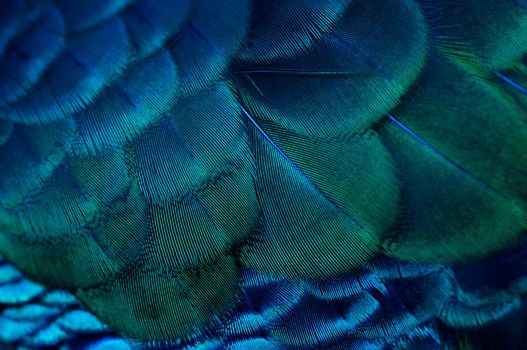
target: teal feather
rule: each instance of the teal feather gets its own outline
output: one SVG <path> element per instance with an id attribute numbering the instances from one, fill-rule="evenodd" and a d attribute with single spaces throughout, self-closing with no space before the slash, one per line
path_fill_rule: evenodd
<path id="1" fill-rule="evenodd" d="M 334 26 L 340 21 L 345 11 L 354 0 L 299 1 L 295 0 L 256 2 L 253 9 L 254 20 L 251 24 L 250 32 L 239 53 L 239 58 L 248 62 L 271 62 L 294 57 L 302 54 L 304 50 L 316 44 L 332 31 Z"/>
<path id="2" fill-rule="evenodd" d="M 146 0 L 133 2 L 122 14 L 122 18 L 126 26 L 131 42 L 134 47 L 134 58 L 139 59 L 144 58 L 151 54 L 165 44 L 168 39 L 178 32 L 184 24 L 192 1 L 188 0 L 171 1 L 167 0 L 154 2 Z"/>
<path id="3" fill-rule="evenodd" d="M 4 119 L 29 124 L 39 124 L 65 118 L 82 109 L 92 102 L 96 95 L 119 75 L 128 61 L 129 49 L 129 44 L 124 25 L 121 20 L 115 19 L 73 36 L 63 52 L 31 90 L 31 93 L 25 95 L 14 103 L 0 109 Z M 113 37 L 112 44 L 104 53 L 100 52 L 101 47 L 105 47 L 107 37 Z"/>
<path id="4" fill-rule="evenodd" d="M 60 12 L 53 6 L 48 6 L 40 11 L 39 15 L 16 42 L 16 46 L 11 48 L 11 53 L 2 57 L 0 76 L 3 82 L 0 86 L 0 105 L 4 105 L 15 101 L 22 96 L 39 80 L 47 67 L 56 57 L 64 45 L 65 27 L 64 21 Z"/>
<path id="5" fill-rule="evenodd" d="M 117 0 L 78 3 L 64 0 L 4 0 L 0 2 L 0 253 L 6 261 L 0 261 L 0 345 L 22 348 L 96 349 L 100 348 L 261 349 L 452 349 L 477 343 L 478 330 L 493 330 L 512 344 L 521 344 L 524 336 L 501 331 L 525 314 L 527 203 L 527 72 L 526 63 L 527 17 L 523 0 L 322 0 L 187 0 L 175 1 Z"/>

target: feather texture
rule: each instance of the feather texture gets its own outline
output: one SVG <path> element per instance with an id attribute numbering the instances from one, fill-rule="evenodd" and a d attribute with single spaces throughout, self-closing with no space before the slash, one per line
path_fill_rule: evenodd
<path id="1" fill-rule="evenodd" d="M 526 62 L 527 16 L 523 0 L 487 0 L 284 0 L 190 0 L 170 1 L 120 0 L 87 2 L 12 0 L 0 2 L 0 254 L 7 260 L 0 264 L 0 342 L 16 347 L 111 348 L 146 347 L 196 349 L 311 349 L 456 348 L 459 338 L 474 343 L 472 330 L 523 312 L 526 283 L 524 236 L 527 228 L 527 74 Z"/>

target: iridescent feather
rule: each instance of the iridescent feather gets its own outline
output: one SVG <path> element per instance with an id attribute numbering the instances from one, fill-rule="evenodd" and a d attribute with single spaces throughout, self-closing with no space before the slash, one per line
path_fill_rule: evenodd
<path id="1" fill-rule="evenodd" d="M 505 343 L 521 347 L 525 331 L 505 329 L 525 324 L 527 199 L 527 5 L 522 0 L 180 0 L 174 1 L 120 0 L 81 2 L 62 0 L 0 0 L 0 256 L 0 343 L 19 348 L 119 349 L 148 347 L 194 349 L 424 349 L 483 348 Z"/>

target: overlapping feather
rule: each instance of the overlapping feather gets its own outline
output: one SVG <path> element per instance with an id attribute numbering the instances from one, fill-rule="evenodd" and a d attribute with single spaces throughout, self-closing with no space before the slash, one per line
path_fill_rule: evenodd
<path id="1" fill-rule="evenodd" d="M 456 288 L 470 277 L 456 278 L 451 269 L 426 266 L 431 272 L 394 282 L 396 293 L 351 293 L 366 289 L 340 278 L 360 275 L 371 260 L 383 255 L 416 263 L 446 264 L 475 262 L 517 245 L 527 227 L 527 129 L 524 55 L 527 38 L 527 15 L 522 1 L 381 0 L 273 1 L 99 1 L 78 5 L 69 2 L 16 0 L 2 4 L 0 47 L 0 253 L 35 281 L 71 291 L 97 316 L 122 335 L 141 341 L 178 341 L 234 324 L 232 347 L 312 347 L 341 340 L 335 347 L 376 348 L 364 338 L 391 339 L 404 333 L 411 339 L 440 341 L 426 322 L 442 322 L 453 327 L 484 324 L 520 307 L 523 284 L 508 289 L 509 300 L 498 289 L 485 296 L 459 293 Z M 238 311 L 252 301 L 246 292 L 248 273 L 272 282 L 257 283 L 258 294 L 269 285 L 288 284 L 285 289 L 264 297 L 279 301 L 247 315 Z M 368 272 L 361 283 L 379 283 L 392 267 L 380 265 Z M 326 309 L 326 302 L 336 298 L 353 306 Z M 357 330 L 373 313 L 378 318 Z M 246 327 L 263 330 L 244 336 Z M 269 320 L 280 316 L 279 326 Z"/>

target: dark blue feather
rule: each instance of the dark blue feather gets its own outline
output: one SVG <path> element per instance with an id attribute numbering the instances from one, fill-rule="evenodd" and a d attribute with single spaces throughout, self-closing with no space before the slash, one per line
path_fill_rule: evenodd
<path id="1" fill-rule="evenodd" d="M 121 0 L 78 2 L 63 0 L 0 0 L 0 255 L 0 347 L 27 349 L 340 349 L 455 349 L 521 347 L 525 325 L 527 201 L 527 66 L 527 13 L 522 0 L 241 0 Z"/>

